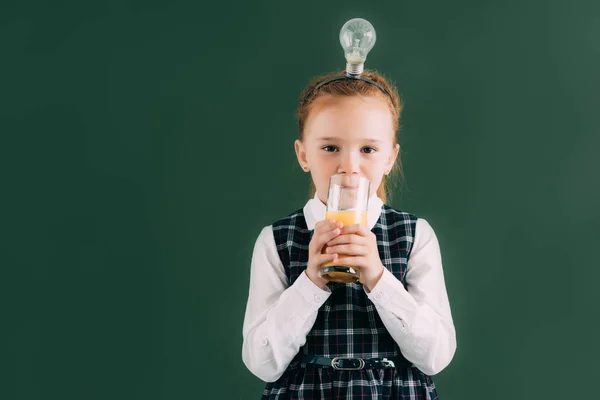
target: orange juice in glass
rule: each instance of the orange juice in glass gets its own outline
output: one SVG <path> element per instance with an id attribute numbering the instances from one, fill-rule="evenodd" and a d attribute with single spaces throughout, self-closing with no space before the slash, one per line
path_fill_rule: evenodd
<path id="1" fill-rule="evenodd" d="M 367 226 L 367 215 L 370 184 L 368 179 L 359 175 L 335 175 L 330 178 L 327 202 L 326 216 L 326 220 L 334 219 L 338 222 L 342 222 L 346 226 L 356 224 Z M 352 265 L 339 265 L 331 263 L 324 263 L 321 268 L 322 276 L 330 281 L 335 282 L 349 283 L 358 281 L 359 276 L 359 268 Z M 324 246 L 323 252 L 326 251 L 327 246 Z M 343 257 L 343 254 L 339 254 L 338 257 Z"/>

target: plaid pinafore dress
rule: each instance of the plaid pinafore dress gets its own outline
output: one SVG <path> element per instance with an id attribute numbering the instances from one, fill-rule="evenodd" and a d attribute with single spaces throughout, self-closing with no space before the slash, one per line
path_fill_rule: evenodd
<path id="1" fill-rule="evenodd" d="M 335 370 L 329 367 L 293 361 L 278 381 L 266 384 L 262 399 L 405 399 L 438 399 L 433 380 L 414 366 L 392 369 Z M 329 283 L 332 294 L 319 310 L 315 324 L 309 333 L 305 345 L 299 350 L 299 354 L 312 355 L 330 358 L 341 357 L 381 358 L 386 357 L 402 357 L 399 348 L 383 324 L 373 304 L 368 298 L 360 283 Z M 405 277 L 408 259 L 412 248 L 417 217 L 383 205 L 379 219 L 373 229 L 377 239 L 379 254 L 384 266 L 407 287 Z M 314 231 L 308 230 L 302 208 L 273 224 L 273 231 L 278 253 L 284 267 L 290 286 L 306 268 L 308 259 L 308 246 Z"/>

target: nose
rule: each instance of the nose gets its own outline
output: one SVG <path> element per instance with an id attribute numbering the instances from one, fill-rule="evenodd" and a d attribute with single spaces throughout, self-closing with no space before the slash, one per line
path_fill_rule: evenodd
<path id="1" fill-rule="evenodd" d="M 346 152 L 342 155 L 338 169 L 338 174 L 347 174 L 345 175 L 359 174 L 360 170 L 359 155 L 352 152 Z"/>

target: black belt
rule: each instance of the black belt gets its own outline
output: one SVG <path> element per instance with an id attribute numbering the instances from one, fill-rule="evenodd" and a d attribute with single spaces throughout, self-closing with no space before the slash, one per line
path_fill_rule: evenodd
<path id="1" fill-rule="evenodd" d="M 368 359 L 358 358 L 351 358 L 341 357 L 329 358 L 306 355 L 296 356 L 294 360 L 303 363 L 308 363 L 332 367 L 336 370 L 353 370 L 372 369 L 395 368 L 406 368 L 413 365 L 403 357 L 377 358 Z"/>

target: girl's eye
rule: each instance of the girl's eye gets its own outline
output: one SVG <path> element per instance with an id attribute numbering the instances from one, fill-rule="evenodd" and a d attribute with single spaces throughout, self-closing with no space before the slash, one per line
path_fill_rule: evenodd
<path id="1" fill-rule="evenodd" d="M 330 145 L 326 146 L 325 145 L 322 149 L 328 152 L 334 152 L 338 150 L 336 146 Z"/>
<path id="2" fill-rule="evenodd" d="M 376 151 L 377 150 L 371 147 L 365 147 L 362 149 L 364 153 L 368 153 L 368 154 L 372 153 Z"/>

